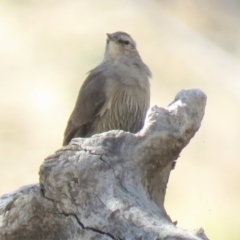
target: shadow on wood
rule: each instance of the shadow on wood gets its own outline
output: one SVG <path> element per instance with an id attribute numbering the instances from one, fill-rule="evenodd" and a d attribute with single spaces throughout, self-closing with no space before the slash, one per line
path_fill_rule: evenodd
<path id="1" fill-rule="evenodd" d="M 40 167 L 40 184 L 26 186 L 12 193 L 3 196 L 0 200 L 0 240 L 57 239 L 67 240 L 82 239 L 111 239 L 178 240 L 182 239 L 193 240 L 208 239 L 202 229 L 195 231 L 188 231 L 176 227 L 164 209 L 164 200 L 166 188 L 170 173 L 181 151 L 189 142 L 199 128 L 203 117 L 206 103 L 206 96 L 200 89 L 180 91 L 171 105 L 167 108 L 152 107 L 148 112 L 144 127 L 139 133 L 133 134 L 121 131 L 112 131 L 84 139 L 80 138 L 73 139 L 70 145 L 62 148 L 53 155 L 48 157 Z"/>

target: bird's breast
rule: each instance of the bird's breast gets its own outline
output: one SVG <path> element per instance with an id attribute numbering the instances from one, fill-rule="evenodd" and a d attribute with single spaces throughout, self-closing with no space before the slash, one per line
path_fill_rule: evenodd
<path id="1" fill-rule="evenodd" d="M 143 125 L 146 114 L 149 107 L 150 96 L 149 91 L 149 87 L 141 88 L 143 87 L 136 85 L 134 86 L 121 83 L 110 84 L 110 85 L 106 92 L 107 92 L 107 98 L 108 100 L 100 113 L 100 118 L 102 122 L 108 126 L 102 126 L 103 128 L 110 129 L 118 129 L 135 133 L 141 129 Z"/>
<path id="2" fill-rule="evenodd" d="M 149 77 L 151 77 L 151 73 L 147 66 L 141 61 L 139 59 L 139 61 L 132 59 L 121 58 L 119 59 L 115 59 L 110 63 L 108 64 L 111 66 L 107 72 L 109 73 L 113 83 L 118 82 L 124 85 L 133 86 L 139 86 L 142 88 L 149 88 L 150 83 L 149 82 Z"/>

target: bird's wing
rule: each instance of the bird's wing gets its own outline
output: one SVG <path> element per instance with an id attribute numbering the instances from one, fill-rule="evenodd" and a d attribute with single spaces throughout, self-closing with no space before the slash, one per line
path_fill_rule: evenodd
<path id="1" fill-rule="evenodd" d="M 70 117 L 64 134 L 64 138 L 63 145 L 67 145 L 73 137 L 84 137 L 89 131 L 89 127 L 91 127 L 91 124 L 94 119 L 99 113 L 102 109 L 106 101 L 105 87 L 106 83 L 106 77 L 104 73 L 104 69 L 99 70 L 95 69 L 92 70 L 83 84 L 80 90 L 76 103 L 75 107 Z"/>

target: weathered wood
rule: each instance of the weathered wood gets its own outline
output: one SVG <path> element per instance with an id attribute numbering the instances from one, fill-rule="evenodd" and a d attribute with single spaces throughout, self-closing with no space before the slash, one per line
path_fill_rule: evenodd
<path id="1" fill-rule="evenodd" d="M 167 184 L 171 170 L 181 151 L 189 142 L 199 128 L 203 117 L 206 103 L 206 95 L 200 90 L 184 90 L 178 93 L 173 103 L 167 108 L 159 108 L 155 106 L 150 109 L 143 129 L 137 135 L 121 131 L 112 131 L 84 139 L 80 138 L 72 140 L 71 144 L 61 149 L 45 160 L 40 169 L 40 184 L 23 187 L 15 192 L 4 196 L 0 200 L 0 240 L 57 239 L 67 240 L 82 239 L 113 239 L 178 240 L 182 239 L 189 240 L 207 239 L 202 228 L 198 231 L 188 231 L 176 227 L 164 209 L 164 200 Z"/>

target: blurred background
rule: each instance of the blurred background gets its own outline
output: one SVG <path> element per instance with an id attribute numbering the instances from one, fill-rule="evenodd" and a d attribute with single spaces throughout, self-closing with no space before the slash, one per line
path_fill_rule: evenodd
<path id="1" fill-rule="evenodd" d="M 65 125 L 74 106 L 79 89 L 88 71 L 100 63 L 103 57 L 107 32 L 125 31 L 131 34 L 138 44 L 138 49 L 144 61 L 152 69 L 153 77 L 151 81 L 152 91 L 151 104 L 166 107 L 181 89 L 200 88 L 208 95 L 206 112 L 200 129 L 190 143 L 183 151 L 175 169 L 171 174 L 166 197 L 166 209 L 172 220 L 177 220 L 179 227 L 190 229 L 203 227 L 209 239 L 227 240 L 240 240 L 240 146 L 239 142 L 240 132 L 240 1 L 236 0 L 184 0 L 135 0 L 103 1 L 57 0 L 10 0 L 6 1 L 0 0 L 0 9 L 0 196 L 27 184 L 38 182 L 38 170 L 45 157 L 53 153 L 61 147 Z"/>

